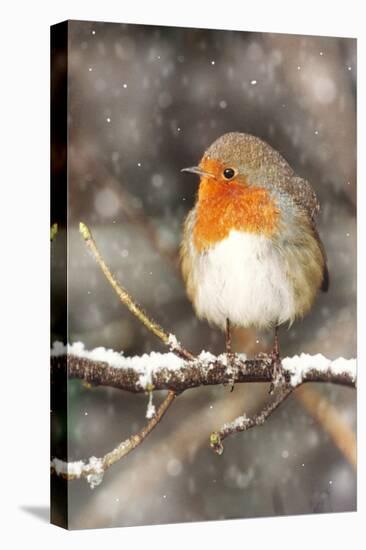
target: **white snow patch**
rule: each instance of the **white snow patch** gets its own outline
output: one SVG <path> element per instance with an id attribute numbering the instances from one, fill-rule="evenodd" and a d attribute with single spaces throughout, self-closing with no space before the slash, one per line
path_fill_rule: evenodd
<path id="1" fill-rule="evenodd" d="M 126 357 L 121 353 L 102 347 L 98 347 L 91 351 L 85 350 L 84 344 L 80 342 L 65 345 L 60 342 L 54 342 L 51 352 L 51 356 L 55 357 L 67 354 L 97 362 L 103 362 L 114 368 L 133 369 L 139 376 L 139 383 L 141 387 L 145 389 L 152 381 L 153 374 L 162 369 L 177 370 L 184 368 L 185 363 L 183 359 L 171 352 L 167 353 L 161 353 L 153 352 L 139 356 Z"/>
<path id="2" fill-rule="evenodd" d="M 208 351 L 202 350 L 198 357 L 199 360 L 203 363 L 212 363 L 216 361 L 217 359 L 217 357 Z"/>
<path id="3" fill-rule="evenodd" d="M 56 342 L 53 342 L 51 350 L 51 357 L 56 357 L 60 356 L 65 355 L 67 354 L 68 350 L 66 345 L 59 341 L 54 341 Z"/>
<path id="4" fill-rule="evenodd" d="M 104 473 L 103 464 L 101 459 L 93 456 L 89 458 L 89 462 L 86 466 L 87 469 L 95 471 L 92 473 L 88 474 L 86 478 L 91 488 L 93 489 L 101 483 L 103 479 Z"/>
<path id="5" fill-rule="evenodd" d="M 51 465 L 54 469 L 57 474 L 64 474 L 75 475 L 76 477 L 80 477 L 82 472 L 85 465 L 83 461 L 69 462 L 65 462 L 57 458 L 55 458 L 51 461 Z"/>
<path id="6" fill-rule="evenodd" d="M 328 371 L 335 375 L 343 374 L 344 373 L 350 376 L 354 382 L 356 379 L 356 359 L 346 359 L 342 357 L 335 360 L 330 360 L 321 354 L 313 355 L 303 353 L 290 358 L 288 357 L 282 360 L 282 367 L 291 374 L 291 385 L 295 387 L 300 384 L 308 372 L 314 369 L 321 372 L 326 372 Z"/>
<path id="7" fill-rule="evenodd" d="M 149 399 L 146 412 L 146 415 L 145 415 L 147 419 L 152 419 L 155 414 L 156 411 L 155 406 L 153 403 L 153 393 L 151 390 L 149 393 Z"/>
<path id="8" fill-rule="evenodd" d="M 216 357 L 214 357 L 214 360 L 216 360 L 220 362 L 225 366 L 228 366 L 228 357 L 226 353 L 223 353 Z M 247 355 L 244 353 L 235 353 L 235 358 L 238 359 L 239 359 L 239 361 L 245 362 L 247 359 Z"/>
<path id="9" fill-rule="evenodd" d="M 149 385 L 152 384 L 153 376 L 160 370 L 164 369 L 184 372 L 187 362 L 172 352 L 164 353 L 153 352 L 139 356 L 126 357 L 121 353 L 102 347 L 96 348 L 90 351 L 86 350 L 83 343 L 79 342 L 66 345 L 57 341 L 52 344 L 51 357 L 56 357 L 64 355 L 70 355 L 98 362 L 102 362 L 114 368 L 133 369 L 139 376 L 139 384 L 144 389 L 149 389 Z M 336 375 L 346 373 L 354 382 L 356 378 L 356 359 L 346 359 L 342 357 L 335 360 L 328 359 L 321 354 L 311 355 L 302 353 L 293 357 L 287 357 L 282 360 L 283 368 L 291 374 L 291 384 L 295 386 L 299 385 L 308 372 L 314 369 L 323 372 L 328 371 Z M 226 353 L 216 356 L 204 350 L 198 357 L 199 361 L 210 369 L 210 364 L 220 361 L 225 367 L 229 367 L 228 359 Z M 170 334 L 169 338 L 170 346 L 174 348 L 180 346 L 175 336 Z M 235 357 L 244 363 L 248 358 L 245 353 L 237 353 Z"/>
<path id="10" fill-rule="evenodd" d="M 92 456 L 86 464 L 82 461 L 69 462 L 65 462 L 55 457 L 51 462 L 51 464 L 58 475 L 62 474 L 75 476 L 76 478 L 80 478 L 83 474 L 87 474 L 86 478 L 92 489 L 100 484 L 103 478 L 104 472 L 102 459 Z"/>
<path id="11" fill-rule="evenodd" d="M 164 354 L 153 352 L 149 354 L 146 354 L 129 358 L 125 358 L 126 364 L 125 368 L 132 368 L 140 374 L 139 379 L 139 383 L 141 387 L 146 388 L 147 386 L 152 384 L 152 375 L 162 369 L 177 370 L 184 368 L 184 360 L 178 357 L 173 353 L 171 352 Z"/>
<path id="12" fill-rule="evenodd" d="M 169 348 L 172 350 L 176 349 L 180 349 L 181 346 L 175 335 L 170 333 L 169 335 L 168 342 Z"/>
<path id="13" fill-rule="evenodd" d="M 222 430 L 231 430 L 245 426 L 250 420 L 245 414 L 243 415 L 238 417 L 234 420 L 231 422 L 225 423 L 222 428 Z"/>

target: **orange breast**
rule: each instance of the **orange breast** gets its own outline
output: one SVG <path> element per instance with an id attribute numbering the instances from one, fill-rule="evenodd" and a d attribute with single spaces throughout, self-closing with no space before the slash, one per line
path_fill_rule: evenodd
<path id="1" fill-rule="evenodd" d="M 248 186 L 242 183 L 219 181 L 206 178 L 202 178 L 199 190 L 196 221 L 193 232 L 193 241 L 197 251 L 203 251 L 217 242 L 226 238 L 231 230 L 235 230 L 271 236 L 278 227 L 280 213 L 269 193 L 266 189 Z"/>

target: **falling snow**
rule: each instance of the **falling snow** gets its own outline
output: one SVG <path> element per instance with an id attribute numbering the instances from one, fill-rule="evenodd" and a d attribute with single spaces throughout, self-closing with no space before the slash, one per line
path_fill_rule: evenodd
<path id="1" fill-rule="evenodd" d="M 356 46 L 354 40 L 255 33 L 231 33 L 146 27 L 137 29 L 130 25 L 70 22 L 69 73 L 73 84 L 69 91 L 70 131 L 69 179 L 70 213 L 68 280 L 70 296 L 70 342 L 84 341 L 79 352 L 122 368 L 136 368 L 141 386 L 146 390 L 156 367 L 182 369 L 182 361 L 175 355 L 150 353 L 161 345 L 123 309 L 74 229 L 82 219 L 88 221 L 105 260 L 119 280 L 155 319 L 179 337 L 186 347 L 200 354 L 208 370 L 217 355 L 226 363 L 224 336 L 204 321 L 197 321 L 184 291 L 177 260 L 183 220 L 196 197 L 198 178 L 180 173 L 181 167 L 197 165 L 206 147 L 219 135 L 233 129 L 255 133 L 280 150 L 299 175 L 312 182 L 322 206 L 317 226 L 326 246 L 331 278 L 330 293 L 319 295 L 316 305 L 304 320 L 280 331 L 281 351 L 290 356 L 305 350 L 312 354 L 321 351 L 323 369 L 334 368 L 355 373 L 355 361 L 334 358 L 355 356 L 356 324 L 356 261 L 355 108 Z M 88 496 L 78 495 L 79 483 L 70 483 L 70 497 L 77 508 L 79 526 L 83 528 L 83 506 L 100 525 L 112 525 L 211 519 L 314 511 L 313 495 L 331 489 L 331 500 L 325 503 L 324 511 L 353 509 L 355 505 L 355 476 L 346 460 L 297 400 L 284 403 L 265 426 L 227 440 L 224 454 L 220 459 L 206 448 L 208 434 L 241 413 L 259 410 L 263 399 L 270 399 L 264 388 L 251 384 L 237 386 L 231 395 L 229 387 L 206 387 L 181 394 L 170 418 L 164 419 L 148 444 L 164 450 L 150 454 L 142 447 L 131 470 L 127 462 L 116 464 L 107 475 L 112 482 Z M 87 392 L 69 434 L 71 459 L 109 450 L 109 444 L 139 430 L 150 395 L 132 396 L 105 389 Z M 356 417 L 353 391 L 325 383 L 315 387 L 331 402 L 354 430 Z M 235 347 L 251 356 L 271 348 L 272 333 L 235 330 Z M 294 385 L 299 383 L 307 370 L 306 360 L 294 357 L 284 359 Z M 70 384 L 70 403 L 73 407 L 76 397 L 71 392 L 79 384 Z M 70 463 L 77 472 L 89 460 Z M 189 439 L 179 435 L 187 422 Z M 169 506 L 150 506 L 155 499 Z M 309 354 L 313 365 L 319 366 L 316 356 Z M 170 349 L 180 346 L 173 336 Z M 56 318 L 55 335 L 62 334 Z M 126 350 L 119 354 L 108 348 Z M 145 218 L 150 225 L 139 224 Z"/>

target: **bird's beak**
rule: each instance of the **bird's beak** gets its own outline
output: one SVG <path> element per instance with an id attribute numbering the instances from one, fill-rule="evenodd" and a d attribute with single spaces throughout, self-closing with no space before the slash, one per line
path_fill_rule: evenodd
<path id="1" fill-rule="evenodd" d="M 212 178 L 213 176 L 213 175 L 203 170 L 196 166 L 191 167 L 181 169 L 181 172 L 188 172 L 192 173 L 197 174 L 203 177 L 207 177 Z"/>

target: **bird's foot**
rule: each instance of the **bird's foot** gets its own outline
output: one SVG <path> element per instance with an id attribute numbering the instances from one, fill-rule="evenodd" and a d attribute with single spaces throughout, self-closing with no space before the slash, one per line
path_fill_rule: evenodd
<path id="1" fill-rule="evenodd" d="M 236 370 L 235 359 L 235 354 L 231 352 L 227 352 L 226 354 L 227 360 L 227 367 L 228 381 L 227 383 L 230 388 L 231 393 L 234 389 L 235 381 Z"/>
<path id="2" fill-rule="evenodd" d="M 273 394 L 275 389 L 282 386 L 286 383 L 286 379 L 284 371 L 279 353 L 277 351 L 273 350 L 270 355 L 272 367 L 272 381 L 270 385 L 269 392 L 270 395 Z"/>
<path id="3" fill-rule="evenodd" d="M 235 355 L 232 350 L 231 326 L 230 321 L 227 317 L 226 322 L 226 359 L 227 359 L 226 363 L 228 378 L 228 383 L 231 388 L 231 393 L 234 388 L 236 369 L 235 364 Z"/>
<path id="4" fill-rule="evenodd" d="M 268 361 L 272 363 L 272 354 L 270 354 L 263 352 L 259 352 L 255 355 L 254 360 L 264 361 Z"/>

